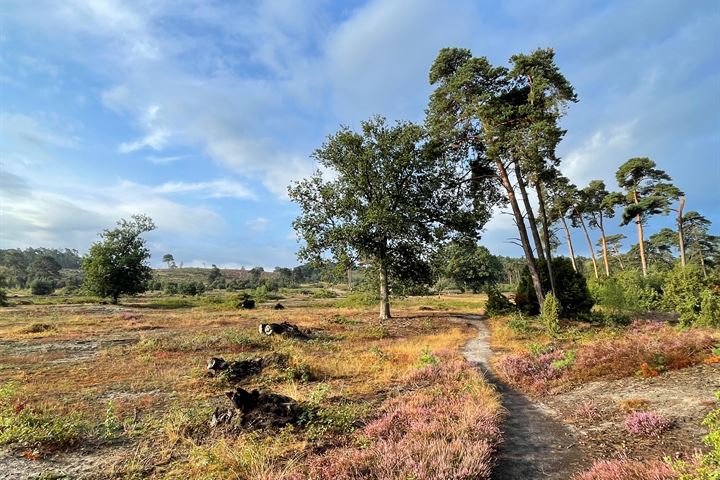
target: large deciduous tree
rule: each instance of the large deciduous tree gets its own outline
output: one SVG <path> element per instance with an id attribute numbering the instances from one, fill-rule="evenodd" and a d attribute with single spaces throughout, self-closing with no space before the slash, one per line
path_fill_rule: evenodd
<path id="1" fill-rule="evenodd" d="M 625 195 L 622 225 L 626 225 L 634 220 L 637 226 L 640 259 L 643 275 L 647 277 L 647 264 L 643 231 L 643 225 L 650 216 L 662 213 L 667 214 L 672 200 L 677 198 L 683 194 L 669 182 L 671 178 L 662 170 L 656 168 L 655 162 L 645 157 L 638 157 L 630 159 L 618 168 L 616 175 L 617 183 L 624 191 Z"/>
<path id="2" fill-rule="evenodd" d="M 122 219 L 117 224 L 117 228 L 110 230 L 106 230 L 100 234 L 101 240 L 92 245 L 88 254 L 83 261 L 82 266 L 84 273 L 84 286 L 90 292 L 102 297 L 110 297 L 113 304 L 117 303 L 119 296 L 123 294 L 133 295 L 146 291 L 148 282 L 152 279 L 152 270 L 146 262 L 151 256 L 141 235 L 155 229 L 155 225 L 150 218 L 144 215 L 133 215 L 130 221 Z"/>
<path id="3" fill-rule="evenodd" d="M 293 224 L 304 243 L 299 252 L 299 259 L 318 263 L 330 258 L 342 265 L 362 261 L 376 271 L 379 279 L 380 319 L 390 318 L 389 277 L 405 281 L 429 281 L 425 277 L 430 274 L 429 259 L 440 243 L 449 238 L 460 236 L 475 238 L 490 215 L 490 204 L 482 200 L 482 180 L 464 182 L 457 158 L 434 142 L 428 141 L 424 128 L 406 121 L 387 126 L 384 118 L 376 117 L 362 123 L 360 133 L 344 127 L 330 137 L 312 156 L 331 173 L 327 179 L 319 170 L 311 177 L 296 183 L 289 188 L 289 197 L 301 207 L 301 213 Z"/>

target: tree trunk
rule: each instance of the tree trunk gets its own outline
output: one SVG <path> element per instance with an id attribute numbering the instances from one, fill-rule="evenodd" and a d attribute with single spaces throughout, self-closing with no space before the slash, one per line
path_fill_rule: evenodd
<path id="1" fill-rule="evenodd" d="M 530 243 L 522 214 L 520 210 L 514 190 L 511 183 L 506 169 L 503 163 L 500 159 L 496 159 L 495 161 L 502 184 L 506 191 L 515 219 L 519 234 L 522 247 L 524 251 L 528 268 L 539 304 L 542 305 L 544 301 L 544 297 L 539 275 Z"/>
<path id="2" fill-rule="evenodd" d="M 609 270 L 609 266 L 608 255 L 607 250 L 606 237 L 602 220 L 602 216 L 600 216 L 598 224 L 601 234 L 602 252 L 606 276 L 610 276 Z"/>
<path id="3" fill-rule="evenodd" d="M 522 176 L 522 172 L 518 162 L 515 162 L 515 171 L 516 177 L 528 220 L 532 236 L 534 241 L 538 259 L 545 260 L 544 252 L 537 225 L 533 211 L 528 197 L 524 180 Z"/>
<path id="4" fill-rule="evenodd" d="M 348 291 L 351 291 L 352 289 L 352 269 L 350 268 L 349 267 L 347 271 L 348 287 Z"/>
<path id="5" fill-rule="evenodd" d="M 643 229 L 642 224 L 641 217 L 638 213 L 636 216 L 636 221 L 638 233 L 640 255 L 641 265 L 643 274 L 646 278 L 647 274 L 647 266 L 645 254 L 644 240 Z M 638 205 L 639 201 L 638 200 L 637 192 L 636 189 L 633 193 L 633 196 L 635 205 Z"/>
<path id="6" fill-rule="evenodd" d="M 680 199 L 680 203 L 678 209 L 678 214 L 677 221 L 678 227 L 679 245 L 679 249 L 681 261 L 682 268 L 684 269 L 686 265 L 685 248 L 684 240 L 683 227 L 682 213 L 684 208 L 685 202 L 685 198 L 683 195 Z"/>
<path id="7" fill-rule="evenodd" d="M 573 246 L 569 230 L 564 216 L 562 216 L 561 219 L 565 234 L 571 260 L 574 271 L 577 272 L 577 268 L 576 263 Z"/>
<path id="8" fill-rule="evenodd" d="M 578 214 L 582 228 L 585 234 L 589 249 L 594 269 L 594 274 L 596 279 L 600 278 L 599 277 L 597 265 L 596 258 L 590 237 L 583 218 L 581 214 Z"/>
<path id="9" fill-rule="evenodd" d="M 614 249 L 613 252 L 616 255 L 620 265 L 621 270 L 624 271 L 625 269 L 620 252 L 616 249 Z"/>
<path id="10" fill-rule="evenodd" d="M 384 259 L 382 259 L 380 265 L 379 272 L 380 278 L 380 313 L 379 318 L 383 320 L 391 318 L 390 310 L 388 286 L 387 266 Z"/>
<path id="11" fill-rule="evenodd" d="M 552 263 L 552 253 L 550 243 L 550 239 L 548 221 L 545 206 L 544 193 L 541 185 L 538 181 L 535 185 L 537 194 L 538 195 L 539 209 L 542 221 L 544 242 L 546 249 L 547 268 L 553 294 L 557 299 L 557 294 Z"/>
<path id="12" fill-rule="evenodd" d="M 114 305 L 118 304 L 119 293 L 113 293 L 111 297 L 111 303 Z"/>
<path id="13" fill-rule="evenodd" d="M 704 258 L 702 252 L 702 247 L 701 245 L 699 249 L 698 249 L 701 266 L 703 272 L 704 278 L 705 279 L 707 279 L 707 273 L 706 266 L 704 260 Z"/>

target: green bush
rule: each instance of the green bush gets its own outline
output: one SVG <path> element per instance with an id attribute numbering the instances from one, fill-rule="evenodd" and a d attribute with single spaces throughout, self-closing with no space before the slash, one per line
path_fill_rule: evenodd
<path id="1" fill-rule="evenodd" d="M 520 311 L 516 311 L 507 322 L 507 326 L 516 333 L 521 335 L 525 335 L 531 332 L 532 326 L 530 319 L 526 316 Z"/>
<path id="2" fill-rule="evenodd" d="M 706 287 L 701 293 L 701 299 L 700 312 L 696 324 L 702 326 L 720 327 L 720 296 L 711 289 Z"/>
<path id="3" fill-rule="evenodd" d="M 54 290 L 54 286 L 52 282 L 46 280 L 38 279 L 31 282 L 31 291 L 33 295 L 50 295 Z"/>
<path id="4" fill-rule="evenodd" d="M 498 316 L 513 312 L 514 306 L 505 295 L 503 295 L 495 285 L 489 285 L 487 291 L 488 299 L 485 308 L 485 313 L 490 316 Z"/>
<path id="5" fill-rule="evenodd" d="M 0 287 L 0 307 L 7 306 L 8 306 L 7 297 L 7 295 L 4 289 Z"/>
<path id="6" fill-rule="evenodd" d="M 541 312 L 541 320 L 548 332 L 549 336 L 556 336 L 559 332 L 559 315 L 561 306 L 555 297 L 552 293 L 548 293 L 545 297 Z"/>
<path id="7" fill-rule="evenodd" d="M 699 319 L 701 311 L 702 294 L 706 289 L 706 284 L 703 275 L 699 268 L 693 265 L 688 265 L 684 268 L 678 266 L 667 275 L 662 298 L 662 306 L 668 310 L 680 314 L 680 319 L 682 325 L 690 325 L 694 323 Z M 711 311 L 711 302 L 706 301 L 709 310 L 707 315 L 712 315 Z"/>
<path id="8" fill-rule="evenodd" d="M 190 296 L 201 295 L 205 290 L 205 286 L 202 282 L 194 281 L 180 283 L 178 287 L 178 293 L 185 295 L 192 295 Z"/>
<path id="9" fill-rule="evenodd" d="M 581 315 L 589 313 L 595 303 L 589 291 L 586 279 L 579 273 L 574 271 L 570 259 L 563 257 L 553 258 L 553 271 L 555 279 L 557 299 L 562 307 L 561 316 L 574 318 Z M 521 277 L 516 293 L 515 303 L 517 307 L 529 314 L 536 315 L 540 313 L 540 309 L 529 272 L 527 267 Z M 543 290 L 547 292 L 551 291 L 550 283 L 545 261 L 539 260 L 537 264 Z"/>

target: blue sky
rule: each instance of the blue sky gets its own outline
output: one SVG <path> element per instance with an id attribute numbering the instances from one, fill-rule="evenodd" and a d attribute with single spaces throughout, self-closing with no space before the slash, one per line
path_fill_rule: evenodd
<path id="1" fill-rule="evenodd" d="M 699 210 L 720 225 L 720 7 L 714 1 L 517 1 L 501 2 L 406 0 L 357 2 L 299 1 L 218 2 L 195 0 L 121 1 L 109 0 L 0 1 L 0 248 L 38 246 L 88 249 L 97 232 L 134 213 L 148 213 L 159 227 L 148 236 L 155 266 L 168 251 L 187 266 L 216 263 L 227 267 L 294 265 L 297 243 L 290 224 L 298 211 L 286 197 L 286 184 L 312 172 L 311 152 L 341 124 L 353 126 L 376 112 L 393 119 L 422 120 L 429 93 L 427 72 L 440 47 L 462 46 L 504 65 L 512 54 L 542 47 L 554 47 L 559 66 L 577 89 L 580 102 L 571 106 L 564 122 L 568 133 L 560 148 L 564 172 L 580 186 L 598 177 L 615 188 L 614 171 L 631 156 L 650 156 L 687 194 L 687 210 Z M 487 227 L 482 241 L 495 253 L 520 256 L 522 251 L 508 240 L 516 235 L 510 216 L 500 213 Z M 649 233 L 672 222 L 668 217 L 651 222 Z M 611 227 L 633 239 L 634 228 Z M 587 248 L 578 242 L 577 253 L 587 255 Z"/>

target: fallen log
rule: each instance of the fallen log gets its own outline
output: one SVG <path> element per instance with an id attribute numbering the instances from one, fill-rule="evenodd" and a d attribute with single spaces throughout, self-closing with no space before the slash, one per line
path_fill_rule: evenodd
<path id="1" fill-rule="evenodd" d="M 269 336 L 276 334 L 286 335 L 291 337 L 305 339 L 309 338 L 307 334 L 303 333 L 297 326 L 286 322 L 281 323 L 259 324 L 259 333 Z"/>

